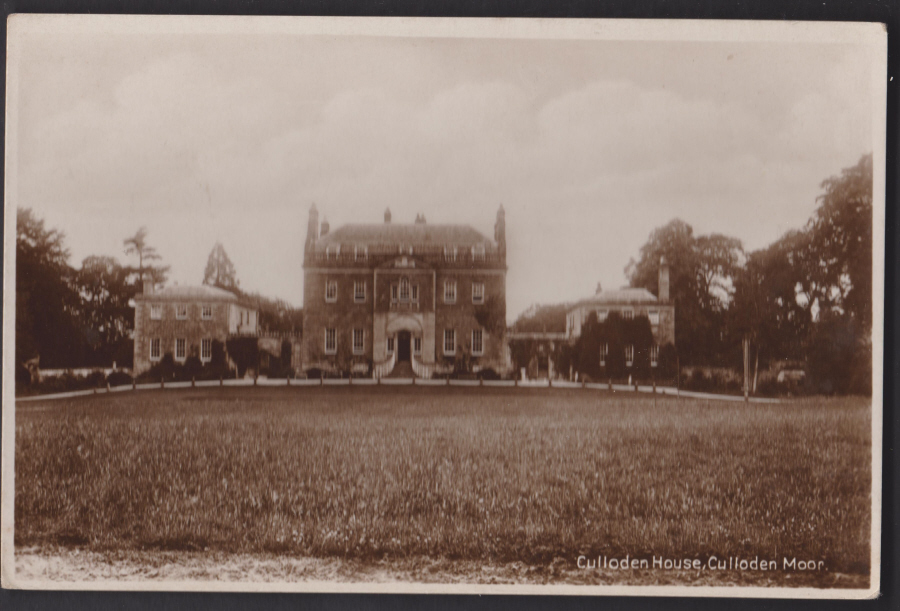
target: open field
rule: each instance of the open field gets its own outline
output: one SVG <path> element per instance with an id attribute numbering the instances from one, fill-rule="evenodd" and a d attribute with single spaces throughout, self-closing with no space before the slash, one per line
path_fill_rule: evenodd
<path id="1" fill-rule="evenodd" d="M 419 581 L 623 583 L 669 583 L 867 587 L 869 568 L 871 425 L 868 399 L 808 399 L 777 405 L 750 405 L 576 391 L 494 388 L 310 387 L 306 388 L 218 388 L 151 391 L 18 404 L 16 416 L 16 545 L 33 569 L 49 558 L 71 563 L 76 556 L 122 569 L 207 562 L 204 569 L 184 574 L 213 579 L 228 558 L 270 563 L 273 574 L 302 561 L 347 579 L 370 579 L 372 574 Z M 577 556 L 617 558 L 716 558 L 777 559 L 778 571 L 697 570 L 578 570 Z M 824 562 L 816 572 L 782 569 L 783 557 Z M 311 574 L 290 570 L 295 579 L 309 579 Z M 82 569 L 83 577 L 104 572 Z"/>

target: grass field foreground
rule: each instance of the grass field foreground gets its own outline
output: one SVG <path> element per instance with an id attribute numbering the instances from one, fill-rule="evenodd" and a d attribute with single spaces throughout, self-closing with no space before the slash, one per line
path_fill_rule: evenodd
<path id="1" fill-rule="evenodd" d="M 377 561 L 423 558 L 532 565 L 574 564 L 577 556 L 788 557 L 824 559 L 831 574 L 869 575 L 871 424 L 868 399 L 808 399 L 766 406 L 614 395 L 601 392 L 473 388 L 369 388 L 262 388 L 153 391 L 20 404 L 16 414 L 15 545 L 137 552 L 143 550 L 285 555 Z"/>

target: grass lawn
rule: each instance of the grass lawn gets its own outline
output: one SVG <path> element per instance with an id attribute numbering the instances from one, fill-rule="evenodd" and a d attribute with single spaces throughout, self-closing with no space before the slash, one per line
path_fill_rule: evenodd
<path id="1" fill-rule="evenodd" d="M 506 581 L 645 583 L 751 584 L 868 587 L 870 546 L 871 412 L 868 398 L 807 399 L 765 406 L 605 393 L 601 391 L 422 387 L 297 387 L 291 388 L 212 388 L 138 392 L 19 404 L 16 413 L 15 541 L 17 549 L 68 555 L 73 550 L 139 564 L 154 554 L 213 558 L 314 559 L 363 567 L 400 567 L 401 578 L 441 581 L 459 569 L 463 580 L 480 580 L 484 570 L 498 570 Z M 697 559 L 740 557 L 777 560 L 778 571 L 584 571 L 577 568 L 578 557 Z M 824 562 L 815 572 L 782 569 L 782 557 Z M 431 573 L 402 568 L 427 565 L 443 567 Z"/>

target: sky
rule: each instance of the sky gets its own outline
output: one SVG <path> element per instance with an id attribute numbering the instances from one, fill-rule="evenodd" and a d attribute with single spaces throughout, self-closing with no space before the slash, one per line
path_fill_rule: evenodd
<path id="1" fill-rule="evenodd" d="M 872 151 L 872 82 L 869 50 L 851 43 L 504 39 L 167 32 L 95 33 L 35 28 L 20 36 L 17 95 L 14 201 L 65 232 L 73 266 L 89 255 L 110 255 L 128 263 L 122 241 L 142 226 L 170 269 L 170 283 L 200 284 L 209 251 L 220 241 L 233 261 L 242 288 L 303 305 L 302 256 L 310 205 L 335 228 L 347 222 L 381 222 L 387 206 L 396 222 L 412 222 L 419 212 L 435 223 L 468 223 L 492 237 L 497 207 L 506 209 L 508 251 L 507 310 L 510 321 L 532 304 L 574 300 L 592 294 L 598 282 L 613 289 L 628 282 L 623 271 L 654 229 L 677 217 L 692 225 L 695 234 L 720 233 L 739 238 L 748 250 L 761 248 L 808 221 L 823 181 Z"/>

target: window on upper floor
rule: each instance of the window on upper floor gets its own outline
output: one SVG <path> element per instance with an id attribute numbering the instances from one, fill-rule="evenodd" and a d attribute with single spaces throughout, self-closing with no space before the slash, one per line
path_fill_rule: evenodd
<path id="1" fill-rule="evenodd" d="M 603 322 L 607 319 L 608 315 L 608 310 L 606 309 L 597 309 L 596 312 L 596 317 L 598 322 Z"/>
<path id="2" fill-rule="evenodd" d="M 472 257 L 474 261 L 484 261 L 485 257 L 485 244 L 477 244 L 472 246 Z"/>
<path id="3" fill-rule="evenodd" d="M 326 302 L 332 303 L 337 301 L 338 289 L 337 280 L 327 280 L 326 283 L 325 298 Z"/>
<path id="4" fill-rule="evenodd" d="M 630 320 L 634 319 L 634 310 L 631 308 L 626 308 L 628 309 L 623 309 L 621 312 L 622 318 L 625 320 Z"/>
<path id="5" fill-rule="evenodd" d="M 404 277 L 400 279 L 399 288 L 399 302 L 408 302 L 410 297 L 410 287 L 408 278 Z"/>
<path id="6" fill-rule="evenodd" d="M 444 335 L 443 350 L 444 354 L 449 355 L 455 354 L 456 350 L 456 340 L 455 329 L 444 329 Z"/>
<path id="7" fill-rule="evenodd" d="M 337 350 L 336 333 L 336 328 L 325 328 L 324 346 L 324 350 L 326 354 L 335 354 Z"/>
<path id="8" fill-rule="evenodd" d="M 354 260 L 358 262 L 359 261 L 366 261 L 368 258 L 368 246 L 354 246 Z"/>
<path id="9" fill-rule="evenodd" d="M 187 319 L 188 315 L 188 306 L 185 304 L 176 304 L 175 309 L 176 315 L 176 319 L 182 320 Z"/>
<path id="10" fill-rule="evenodd" d="M 484 350 L 484 343 L 483 330 L 477 329 L 472 331 L 472 354 L 477 356 L 483 354 Z"/>
<path id="11" fill-rule="evenodd" d="M 449 304 L 456 303 L 456 294 L 457 284 L 455 280 L 445 280 L 444 285 L 444 302 Z"/>
<path id="12" fill-rule="evenodd" d="M 658 325 L 660 318 L 660 314 L 659 310 L 649 310 L 648 315 L 649 321 L 651 325 Z"/>
<path id="13" fill-rule="evenodd" d="M 472 302 L 476 304 L 480 304 L 484 303 L 484 283 L 472 283 Z"/>
<path id="14" fill-rule="evenodd" d="M 354 281 L 354 302 L 366 302 L 366 281 Z"/>
<path id="15" fill-rule="evenodd" d="M 203 305 L 201 308 L 201 318 L 205 320 L 212 319 L 213 313 L 213 309 L 211 305 Z"/>
<path id="16" fill-rule="evenodd" d="M 418 303 L 419 299 L 419 286 L 417 285 L 412 285 L 411 288 L 411 301 L 415 303 Z"/>
<path id="17" fill-rule="evenodd" d="M 341 247 L 340 243 L 335 245 L 330 245 L 326 246 L 326 260 L 336 260 L 340 258 Z"/>
<path id="18" fill-rule="evenodd" d="M 150 309 L 150 320 L 161 320 L 162 318 L 163 307 L 159 304 L 151 304 Z"/>
<path id="19" fill-rule="evenodd" d="M 458 247 L 454 246 L 445 246 L 443 250 L 444 252 L 444 261 L 454 262 L 458 260 Z"/>
<path id="20" fill-rule="evenodd" d="M 391 301 L 395 303 L 398 301 L 398 285 L 394 284 L 392 285 L 391 286 Z"/>

